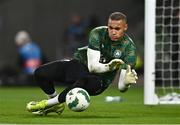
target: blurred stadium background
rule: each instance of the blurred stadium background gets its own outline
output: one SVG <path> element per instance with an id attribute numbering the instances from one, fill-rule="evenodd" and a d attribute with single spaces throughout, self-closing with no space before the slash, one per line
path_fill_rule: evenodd
<path id="1" fill-rule="evenodd" d="M 107 25 L 107 19 L 110 13 L 116 11 L 121 11 L 127 15 L 128 19 L 129 27 L 128 31 L 129 35 L 133 38 L 137 45 L 139 55 L 142 59 L 143 55 L 144 35 L 144 0 L 133 1 L 131 0 L 113 0 L 115 1 L 92 0 L 88 1 L 80 0 L 73 1 L 69 0 L 25 0 L 1 0 L 0 3 L 0 80 L 6 74 L 12 76 L 17 68 L 18 57 L 17 50 L 16 46 L 14 42 L 14 38 L 16 34 L 19 30 L 25 30 L 29 32 L 32 38 L 41 48 L 48 61 L 70 57 L 72 56 L 71 50 L 80 46 L 86 45 L 87 41 L 88 31 L 93 28 L 100 25 Z M 68 44 L 68 38 L 70 33 L 68 31 L 72 24 L 72 23 L 77 22 L 78 19 L 72 19 L 79 15 L 80 20 L 82 21 L 80 25 L 84 34 L 83 35 L 81 31 L 77 37 L 82 37 L 84 38 L 79 38 L 80 40 L 70 48 L 71 40 Z M 11 78 L 7 82 L 13 82 Z M 1 82 L 0 84 L 5 84 Z"/>
<path id="2" fill-rule="evenodd" d="M 179 105 L 172 106 L 168 105 L 149 106 L 145 106 L 143 102 L 144 66 L 143 68 L 144 56 L 144 15 L 145 0 L 67 0 L 0 0 L 0 123 L 25 123 L 30 124 L 34 123 L 38 124 L 49 123 L 66 123 L 70 124 L 75 123 L 90 123 L 115 124 L 130 123 L 139 124 L 162 123 L 166 124 L 173 123 L 180 123 L 179 117 L 180 115 L 179 111 L 180 109 Z M 32 80 L 26 77 L 27 74 L 21 71 L 18 49 L 14 39 L 18 31 L 25 30 L 30 34 L 30 38 L 39 46 L 43 54 L 43 62 L 47 62 L 59 59 L 64 59 L 71 58 L 75 48 L 83 46 L 87 44 L 88 34 L 91 29 L 97 26 L 106 25 L 109 14 L 115 11 L 120 11 L 126 14 L 128 18 L 128 24 L 129 26 L 128 33 L 134 41 L 137 47 L 138 55 L 138 60 L 136 69 L 139 76 L 138 84 L 134 86 L 126 93 L 121 93 L 113 86 L 111 87 L 101 95 L 96 97 L 92 97 L 92 102 L 90 107 L 85 112 L 79 113 L 74 113 L 66 108 L 64 114 L 61 116 L 51 115 L 44 118 L 34 116 L 26 111 L 25 108 L 26 103 L 31 100 L 40 100 L 46 96 L 42 92 Z M 105 96 L 120 96 L 120 102 L 105 103 Z M 58 86 L 57 90 L 61 91 L 62 87 Z"/>

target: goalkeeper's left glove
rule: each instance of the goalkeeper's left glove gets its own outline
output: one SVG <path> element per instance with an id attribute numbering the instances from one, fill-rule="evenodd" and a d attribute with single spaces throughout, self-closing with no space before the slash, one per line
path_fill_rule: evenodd
<path id="1" fill-rule="evenodd" d="M 118 84 L 118 87 L 121 92 L 125 92 L 130 86 L 130 84 L 135 84 L 138 78 L 137 75 L 138 74 L 134 71 L 136 70 L 132 70 L 131 72 L 131 68 L 129 64 L 127 70 L 122 69 L 121 72 Z"/>
<path id="2" fill-rule="evenodd" d="M 134 69 L 131 71 L 131 68 L 129 64 L 128 67 L 126 71 L 125 78 L 124 84 L 125 83 L 127 85 L 132 83 L 136 83 L 137 78 L 138 80 L 137 74 Z"/>

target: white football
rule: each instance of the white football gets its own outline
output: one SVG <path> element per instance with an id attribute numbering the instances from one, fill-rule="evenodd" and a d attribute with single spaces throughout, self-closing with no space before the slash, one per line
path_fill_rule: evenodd
<path id="1" fill-rule="evenodd" d="M 66 98 L 66 103 L 70 110 L 77 112 L 84 111 L 89 106 L 90 102 L 90 97 L 87 91 L 81 88 L 75 88 L 71 90 L 67 93 Z"/>

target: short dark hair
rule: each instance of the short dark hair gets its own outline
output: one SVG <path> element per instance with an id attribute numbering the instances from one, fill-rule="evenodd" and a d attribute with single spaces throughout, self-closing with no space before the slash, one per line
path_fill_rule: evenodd
<path id="1" fill-rule="evenodd" d="M 114 12 L 110 14 L 109 19 L 114 20 L 124 20 L 127 24 L 127 19 L 126 15 L 120 12 Z"/>

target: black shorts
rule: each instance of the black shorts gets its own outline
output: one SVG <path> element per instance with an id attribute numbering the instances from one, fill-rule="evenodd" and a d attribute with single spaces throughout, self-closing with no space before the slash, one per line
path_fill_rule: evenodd
<path id="1" fill-rule="evenodd" d="M 66 61 L 62 61 L 60 60 L 48 63 L 39 67 L 35 72 L 35 75 L 36 79 L 43 81 L 56 82 L 70 83 L 71 84 L 75 87 L 79 87 L 83 88 L 88 91 L 89 94 L 91 95 L 95 95 L 99 94 L 105 90 L 108 86 L 105 84 L 103 84 L 103 80 L 102 79 L 98 74 L 90 73 L 88 70 L 87 66 L 81 63 L 77 60 L 73 59 L 74 60 Z"/>

